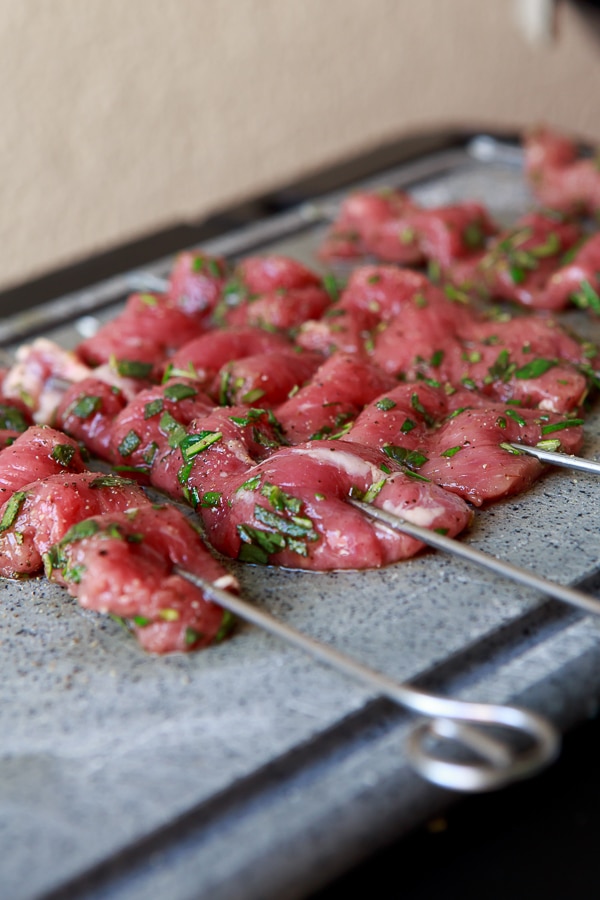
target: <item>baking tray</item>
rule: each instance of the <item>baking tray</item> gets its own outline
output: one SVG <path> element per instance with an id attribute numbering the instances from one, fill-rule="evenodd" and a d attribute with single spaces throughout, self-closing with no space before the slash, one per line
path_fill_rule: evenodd
<path id="1" fill-rule="evenodd" d="M 1 583 L 0 630 L 1 654 L 0 814 L 2 895 L 13 898 L 207 898 L 216 899 L 302 898 L 381 845 L 443 808 L 453 796 L 421 780 L 409 767 L 402 747 L 412 716 L 250 626 L 240 625 L 232 640 L 201 653 L 160 658 L 147 657 L 116 623 L 81 609 L 62 590 L 41 580 Z M 546 714 L 563 730 L 595 712 L 600 694 L 600 621 L 438 554 L 429 553 L 379 571 L 313 574 L 231 564 L 247 597 L 295 626 L 398 679 L 464 698 L 525 704 Z M 510 561 L 525 564 L 552 579 L 596 592 L 600 584 L 600 542 L 595 521 L 597 482 L 563 470 L 551 473 L 526 494 L 478 512 L 465 541 Z M 482 135 L 383 172 L 363 184 L 404 186 L 428 206 L 468 197 L 486 202 L 500 220 L 508 221 L 530 202 L 521 174 L 521 155 L 517 146 Z M 166 275 L 173 259 L 165 258 L 0 322 L 0 343 L 9 350 L 20 340 L 41 333 L 73 347 L 95 320 L 113 317 L 134 281 Z M 206 250 L 231 257 L 269 251 L 289 253 L 315 267 L 314 251 L 341 196 L 333 193 L 205 243 Z M 589 417 L 584 455 L 600 454 L 600 415 Z M 579 313 L 569 313 L 564 320 L 589 338 L 596 328 Z"/>

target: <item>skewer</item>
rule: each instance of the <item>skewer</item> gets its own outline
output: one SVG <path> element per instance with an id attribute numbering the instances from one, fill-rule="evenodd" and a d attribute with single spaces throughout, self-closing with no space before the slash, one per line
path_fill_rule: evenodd
<path id="1" fill-rule="evenodd" d="M 515 451 L 524 453 L 535 457 L 541 461 L 560 467 L 597 474 L 600 474 L 600 462 L 554 451 L 545 450 L 537 447 L 512 442 L 509 444 Z"/>
<path id="2" fill-rule="evenodd" d="M 262 628 L 305 652 L 315 659 L 365 684 L 405 708 L 428 717 L 431 721 L 419 723 L 412 730 L 407 741 L 407 754 L 415 769 L 430 782 L 450 789 L 473 792 L 493 789 L 534 774 L 553 760 L 559 751 L 560 738 L 550 722 L 536 713 L 517 707 L 495 704 L 469 702 L 442 697 L 394 680 L 366 666 L 336 649 L 312 638 L 244 600 L 177 566 L 175 571 L 203 591 L 220 605 L 245 620 Z M 465 762 L 442 758 L 429 748 L 432 739 L 451 741 L 479 757 L 481 761 Z M 477 727 L 482 725 L 506 728 L 528 739 L 528 748 L 520 750 L 506 741 L 486 734 Z"/>
<path id="3" fill-rule="evenodd" d="M 381 523 L 396 531 L 406 534 L 430 546 L 463 559 L 515 582 L 538 591 L 589 613 L 600 614 L 600 600 L 574 588 L 562 585 L 544 578 L 526 569 L 504 561 L 459 541 L 414 524 L 400 517 L 349 497 L 347 501 L 372 519 Z"/>

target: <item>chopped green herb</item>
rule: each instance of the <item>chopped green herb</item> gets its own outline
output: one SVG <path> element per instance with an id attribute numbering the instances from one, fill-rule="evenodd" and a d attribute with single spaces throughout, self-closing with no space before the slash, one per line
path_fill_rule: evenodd
<path id="1" fill-rule="evenodd" d="M 195 644 L 205 636 L 200 632 L 194 629 L 189 626 L 187 626 L 185 630 L 184 637 L 184 641 L 185 645 L 189 647 Z"/>
<path id="2" fill-rule="evenodd" d="M 273 507 L 278 510 L 289 510 L 295 514 L 299 513 L 303 502 L 298 498 L 292 496 L 286 493 L 278 486 L 266 481 L 261 489 L 261 494 L 267 498 Z"/>
<path id="3" fill-rule="evenodd" d="M 455 446 L 444 450 L 440 455 L 444 457 L 450 458 L 457 454 L 458 452 L 462 450 L 462 446 Z"/>
<path id="4" fill-rule="evenodd" d="M 20 432 L 27 431 L 28 425 L 22 413 L 16 408 L 4 404 L 0 404 L 0 429 L 14 430 Z"/>
<path id="5" fill-rule="evenodd" d="M 527 425 L 526 421 L 516 410 L 512 409 L 505 410 L 505 415 L 512 419 L 514 421 L 520 426 L 523 427 Z"/>
<path id="6" fill-rule="evenodd" d="M 152 466 L 156 457 L 159 448 L 157 443 L 153 441 L 142 455 L 143 460 L 148 466 Z"/>
<path id="7" fill-rule="evenodd" d="M 74 405 L 69 408 L 68 412 L 82 419 L 88 418 L 91 414 L 97 411 L 100 407 L 102 402 L 100 397 L 88 395 L 84 395 L 77 400 Z"/>
<path id="8" fill-rule="evenodd" d="M 459 407 L 452 412 L 447 416 L 447 420 L 451 420 L 459 415 L 463 412 L 471 408 L 472 407 Z"/>
<path id="9" fill-rule="evenodd" d="M 571 295 L 572 302 L 580 308 L 593 310 L 595 313 L 600 314 L 600 297 L 597 292 L 592 286 L 588 280 L 582 280 L 579 291 Z"/>
<path id="10" fill-rule="evenodd" d="M 492 366 L 487 369 L 491 380 L 501 380 L 505 382 L 515 373 L 516 367 L 515 363 L 510 363 L 510 355 L 508 349 L 501 350 Z"/>
<path id="11" fill-rule="evenodd" d="M 444 287 L 444 292 L 447 298 L 454 302 L 458 302 L 464 304 L 469 304 L 470 300 L 469 295 L 464 291 L 462 291 L 450 284 L 446 284 Z"/>
<path id="12" fill-rule="evenodd" d="M 76 451 L 75 447 L 69 444 L 58 444 L 53 447 L 51 455 L 52 459 L 59 463 L 62 467 L 69 467 L 72 461 Z"/>
<path id="13" fill-rule="evenodd" d="M 537 358 L 528 363 L 515 371 L 515 377 L 521 379 L 527 379 L 539 377 L 556 365 L 556 361 L 552 360 Z"/>
<path id="14" fill-rule="evenodd" d="M 496 425 L 502 429 L 506 429 L 507 427 L 507 422 L 505 417 L 501 416 L 499 416 L 496 421 Z"/>
<path id="15" fill-rule="evenodd" d="M 250 490 L 254 491 L 258 489 L 261 479 L 261 475 L 256 475 L 244 482 L 236 491 L 245 490 Z"/>
<path id="16" fill-rule="evenodd" d="M 273 512 L 260 505 L 256 505 L 254 511 L 255 518 L 263 524 L 275 529 L 282 535 L 289 535 L 293 537 L 304 538 L 308 540 L 318 540 L 318 535 L 314 530 L 311 518 L 293 515 L 289 518 L 283 516 Z"/>
<path id="17" fill-rule="evenodd" d="M 281 534 L 255 528 L 245 524 L 238 524 L 237 529 L 242 542 L 237 558 L 248 563 L 267 564 L 269 556 L 284 549 L 286 545 L 285 537 Z"/>
<path id="18" fill-rule="evenodd" d="M 265 391 L 259 388 L 254 389 L 249 391 L 243 395 L 241 399 L 243 403 L 251 404 L 263 397 L 265 395 Z"/>
<path id="19" fill-rule="evenodd" d="M 416 427 L 417 427 L 417 423 L 410 418 L 406 418 L 403 423 L 400 429 L 401 433 L 405 434 L 408 433 Z"/>
<path id="20" fill-rule="evenodd" d="M 146 617 L 138 615 L 132 616 L 132 622 L 138 627 L 145 627 L 150 624 L 151 620 Z"/>
<path id="21" fill-rule="evenodd" d="M 393 408 L 398 404 L 394 401 L 389 398 L 385 397 L 375 403 L 375 405 L 378 409 L 383 411 L 387 411 Z"/>
<path id="22" fill-rule="evenodd" d="M 500 447 L 512 455 L 518 456 L 522 455 L 522 451 L 515 448 L 509 443 L 503 442 L 499 444 Z"/>
<path id="23" fill-rule="evenodd" d="M 548 451 L 555 452 L 559 450 L 561 446 L 561 441 L 557 439 L 549 439 L 547 440 L 542 440 L 537 443 L 536 447 L 542 450 Z"/>
<path id="24" fill-rule="evenodd" d="M 220 627 L 214 638 L 214 643 L 219 643 L 224 640 L 226 636 L 230 633 L 235 624 L 235 619 L 232 613 L 228 610 L 223 610 L 223 615 L 221 621 Z"/>
<path id="25" fill-rule="evenodd" d="M 164 391 L 164 396 L 171 401 L 177 402 L 197 395 L 198 391 L 191 386 L 181 383 L 177 383 L 172 385 L 167 386 Z"/>
<path id="26" fill-rule="evenodd" d="M 187 435 L 187 430 L 168 412 L 164 412 L 159 422 L 159 427 L 162 432 L 168 436 L 168 444 L 173 449 L 177 448 Z"/>
<path id="27" fill-rule="evenodd" d="M 21 507 L 27 496 L 27 492 L 17 490 L 6 504 L 2 518 L 0 521 L 0 532 L 6 531 L 13 523 L 17 517 Z"/>
<path id="28" fill-rule="evenodd" d="M 219 492 L 207 492 L 203 494 L 200 503 L 200 505 L 205 508 L 215 508 L 219 506 L 221 495 Z"/>
<path id="29" fill-rule="evenodd" d="M 92 480 L 89 486 L 93 489 L 99 489 L 115 487 L 121 487 L 125 485 L 134 484 L 133 481 L 116 476 L 107 474 L 108 475 L 100 475 Z"/>
<path id="30" fill-rule="evenodd" d="M 328 273 L 323 277 L 323 286 L 325 290 L 329 295 L 334 303 L 340 298 L 340 293 L 344 286 L 343 282 L 337 279 L 335 275 Z"/>
<path id="31" fill-rule="evenodd" d="M 152 371 L 153 367 L 153 363 L 145 363 L 137 360 L 117 359 L 114 366 L 120 376 L 141 379 L 147 379 Z"/>
<path id="32" fill-rule="evenodd" d="M 198 433 L 186 435 L 179 444 L 183 459 L 187 464 L 199 454 L 215 443 L 222 439 L 222 432 L 202 431 Z"/>
<path id="33" fill-rule="evenodd" d="M 364 493 L 362 497 L 362 501 L 366 503 L 371 503 L 375 499 L 382 489 L 386 483 L 386 479 L 382 479 L 377 482 L 372 484 L 368 490 Z"/>
<path id="34" fill-rule="evenodd" d="M 441 364 L 444 358 L 444 350 L 438 350 L 433 353 L 430 361 L 430 365 L 434 368 L 438 368 Z"/>
<path id="35" fill-rule="evenodd" d="M 584 420 L 580 418 L 571 418 L 563 421 L 542 426 L 541 433 L 545 435 L 572 427 L 577 427 L 584 424 Z"/>
<path id="36" fill-rule="evenodd" d="M 477 222 L 471 222 L 463 229 L 463 239 L 464 243 L 468 248 L 473 250 L 481 248 L 485 242 L 485 235 L 481 225 Z"/>
<path id="37" fill-rule="evenodd" d="M 142 293 L 138 295 L 140 301 L 146 305 L 152 307 L 157 306 L 157 299 L 155 295 L 148 293 Z"/>
<path id="38" fill-rule="evenodd" d="M 383 452 L 390 458 L 402 465 L 414 468 L 418 468 L 429 460 L 428 458 L 417 450 L 410 451 L 403 447 L 386 443 L 382 448 Z"/>
<path id="39" fill-rule="evenodd" d="M 154 416 L 159 414 L 163 411 L 164 405 L 164 400 L 160 397 L 151 401 L 145 405 L 144 410 L 144 419 L 146 420 Z"/>
<path id="40" fill-rule="evenodd" d="M 124 458 L 130 455 L 140 446 L 141 440 L 139 436 L 134 430 L 130 430 L 118 446 L 118 452 Z"/>

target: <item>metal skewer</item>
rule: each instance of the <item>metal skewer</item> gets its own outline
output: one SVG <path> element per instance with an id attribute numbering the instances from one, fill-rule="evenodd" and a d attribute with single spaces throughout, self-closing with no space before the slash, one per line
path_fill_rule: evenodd
<path id="1" fill-rule="evenodd" d="M 417 724 L 410 733 L 407 743 L 407 754 L 415 769 L 425 778 L 433 783 L 451 789 L 471 792 L 489 790 L 531 775 L 550 763 L 558 754 L 561 739 L 550 722 L 534 712 L 506 705 L 469 702 L 442 697 L 396 681 L 370 668 L 332 647 L 317 641 L 242 599 L 177 566 L 175 571 L 199 588 L 229 611 L 279 637 L 318 660 L 367 685 L 405 708 L 429 717 L 431 721 Z M 450 740 L 480 758 L 476 761 L 464 762 L 443 758 L 428 747 L 432 740 Z M 519 733 L 529 741 L 527 748 L 519 750 L 505 740 L 486 734 L 478 726 L 501 726 Z"/>
<path id="2" fill-rule="evenodd" d="M 414 524 L 400 517 L 349 497 L 347 501 L 372 519 L 381 523 L 395 531 L 406 534 L 428 545 L 473 563 L 481 568 L 487 569 L 522 585 L 532 588 L 561 601 L 590 613 L 600 615 L 600 600 L 574 588 L 562 585 L 539 576 L 533 572 L 497 558 L 457 540 Z"/>
<path id="3" fill-rule="evenodd" d="M 589 472 L 595 474 L 600 474 L 600 462 L 597 461 L 558 452 L 545 450 L 527 445 L 511 442 L 510 445 L 515 450 L 535 457 L 541 461 L 560 467 L 581 471 Z"/>

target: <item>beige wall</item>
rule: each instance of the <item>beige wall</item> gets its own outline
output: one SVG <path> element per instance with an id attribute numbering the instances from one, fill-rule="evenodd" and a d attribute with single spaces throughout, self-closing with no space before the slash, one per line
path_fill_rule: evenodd
<path id="1" fill-rule="evenodd" d="M 13 283 L 68 261 L 189 216 L 194 217 L 402 133 L 449 124 L 521 125 L 543 119 L 600 141 L 600 63 L 598 38 L 583 15 L 568 4 L 557 5 L 557 38 L 534 48 L 516 30 L 511 0 L 172 0 L 0 0 L 0 95 L 2 198 L 0 209 L 1 285 Z"/>

